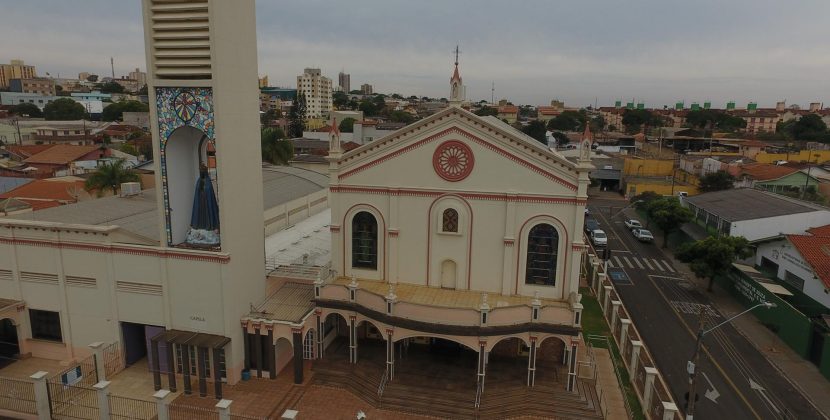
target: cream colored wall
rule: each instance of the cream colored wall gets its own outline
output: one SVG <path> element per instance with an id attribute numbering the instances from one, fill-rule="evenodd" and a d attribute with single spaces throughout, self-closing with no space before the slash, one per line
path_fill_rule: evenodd
<path id="1" fill-rule="evenodd" d="M 441 287 L 441 262 L 447 259 L 455 261 L 458 272 L 456 288 L 511 294 L 531 295 L 538 291 L 541 296 L 560 299 L 577 290 L 580 254 L 572 245 L 582 245 L 581 227 L 584 204 L 566 203 L 535 203 L 505 198 L 518 193 L 575 201 L 577 193 L 472 141 L 463 141 L 472 149 L 476 164 L 469 177 L 459 182 L 449 183 L 440 178 L 432 168 L 432 158 L 435 148 L 446 140 L 461 140 L 458 134 L 451 133 L 405 153 L 340 180 L 337 186 L 344 188 L 380 188 L 369 193 L 362 191 L 349 192 L 337 189 L 331 194 L 332 224 L 341 228 L 333 230 L 332 263 L 337 272 L 362 278 L 395 281 Z M 560 234 L 556 287 L 524 285 L 524 245 L 530 226 L 544 220 L 555 226 Z M 379 225 L 378 270 L 351 269 L 351 218 L 361 209 L 375 214 Z M 340 167 L 339 172 L 343 173 L 456 125 L 481 138 L 492 138 L 496 135 L 464 122 L 464 118 L 451 117 L 420 131 L 410 140 L 380 151 L 373 151 Z M 544 159 L 492 140 L 502 148 L 575 184 L 580 184 L 577 173 L 568 162 Z M 462 232 L 457 236 L 440 234 L 440 210 L 450 205 L 457 209 L 461 217 Z M 450 196 L 436 199 L 435 193 L 453 194 L 458 192 L 481 194 L 475 198 L 466 199 Z"/>
<path id="2" fill-rule="evenodd" d="M 264 214 L 265 222 L 265 236 L 270 235 L 322 211 L 328 208 L 328 190 L 322 190 L 291 201 L 286 203 L 266 210 Z"/>

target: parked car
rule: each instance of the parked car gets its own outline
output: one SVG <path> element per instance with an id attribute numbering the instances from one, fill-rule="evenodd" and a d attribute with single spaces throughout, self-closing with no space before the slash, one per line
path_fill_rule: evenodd
<path id="1" fill-rule="evenodd" d="M 632 233 L 635 238 L 642 242 L 651 242 L 655 239 L 654 238 L 652 234 L 649 230 L 645 229 L 632 229 Z"/>
<path id="2" fill-rule="evenodd" d="M 639 229 L 643 227 L 640 221 L 639 221 L 635 219 L 629 219 L 624 222 L 626 227 L 630 229 Z"/>
<path id="3" fill-rule="evenodd" d="M 590 239 L 592 243 L 595 247 L 603 247 L 607 246 L 607 236 L 604 231 L 600 229 L 597 229 L 592 231 L 590 235 Z"/>
<path id="4" fill-rule="evenodd" d="M 590 235 L 592 231 L 599 229 L 599 223 L 594 219 L 590 217 L 586 217 L 585 220 L 584 224 L 584 228 L 585 234 Z"/>

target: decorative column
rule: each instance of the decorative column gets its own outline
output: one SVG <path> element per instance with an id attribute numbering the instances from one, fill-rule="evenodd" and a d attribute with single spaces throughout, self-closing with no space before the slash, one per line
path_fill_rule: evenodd
<path id="1" fill-rule="evenodd" d="M 584 306 L 580 303 L 573 303 L 571 307 L 573 311 L 573 324 L 576 328 L 581 326 L 581 316 Z"/>
<path id="2" fill-rule="evenodd" d="M 568 373 L 567 390 L 570 391 L 574 391 L 575 389 L 576 374 L 578 341 L 571 341 L 571 348 L 569 354 L 569 362 Z"/>
<path id="3" fill-rule="evenodd" d="M 324 355 L 324 339 L 325 329 L 323 325 L 323 321 L 321 315 L 323 311 L 319 308 L 315 308 L 316 324 L 317 332 L 316 341 L 317 351 L 316 357 L 322 359 Z"/>
<path id="4" fill-rule="evenodd" d="M 356 321 L 356 317 L 353 315 L 349 315 L 349 339 L 350 363 L 357 363 L 357 342 Z"/>
<path id="5" fill-rule="evenodd" d="M 637 371 L 639 360 L 639 356 L 641 349 L 643 345 L 642 341 L 636 340 L 632 340 L 632 352 L 629 365 L 630 369 L 629 373 L 632 378 L 634 377 Z"/>
<path id="6" fill-rule="evenodd" d="M 214 385 L 215 389 L 214 390 L 216 399 L 222 399 L 222 387 L 220 362 L 220 358 L 224 358 L 225 349 L 215 348 L 213 350 L 213 359 Z"/>
<path id="7" fill-rule="evenodd" d="M 258 321 L 253 322 L 254 334 L 254 344 L 253 353 L 257 364 L 256 369 L 257 377 L 262 378 L 263 357 L 262 350 L 262 337 L 260 331 L 261 323 Z"/>
<path id="8" fill-rule="evenodd" d="M 388 292 L 385 297 L 386 305 L 386 311 L 387 315 L 392 315 L 394 310 L 394 306 L 396 302 L 397 298 L 395 291 L 395 284 L 390 282 Z"/>
<path id="9" fill-rule="evenodd" d="M 108 387 L 111 383 L 108 381 L 100 381 L 92 386 L 96 391 L 98 402 L 98 408 L 99 416 L 100 420 L 110 420 L 109 390 Z"/>
<path id="10" fill-rule="evenodd" d="M 182 349 L 183 378 L 184 388 L 184 393 L 189 396 L 192 393 L 190 377 L 191 372 L 190 359 L 190 345 L 180 345 Z"/>
<path id="11" fill-rule="evenodd" d="M 168 385 L 170 392 L 177 392 L 176 378 L 175 357 L 175 344 L 171 342 L 167 342 L 167 349 L 166 353 L 168 364 L 167 362 L 168 370 Z"/>
<path id="12" fill-rule="evenodd" d="M 505 202 L 505 211 L 503 239 L 502 285 L 501 292 L 504 295 L 511 295 L 518 292 L 515 288 L 515 264 L 517 264 L 515 253 L 515 222 L 516 204 L 519 197 L 512 191 L 507 194 Z"/>
<path id="13" fill-rule="evenodd" d="M 29 377 L 34 381 L 34 390 L 37 416 L 38 420 L 51 420 L 51 413 L 47 380 L 48 373 L 44 371 L 39 371 Z"/>
<path id="14" fill-rule="evenodd" d="M 483 327 L 487 325 L 489 312 L 490 311 L 490 307 L 488 303 L 488 293 L 482 293 L 482 299 L 481 303 L 479 307 L 480 315 L 480 325 Z"/>
<path id="15" fill-rule="evenodd" d="M 241 324 L 243 331 L 242 338 L 243 336 L 244 358 L 244 365 L 243 369 L 249 371 L 250 371 L 250 361 L 252 360 L 249 342 L 248 326 L 249 322 L 246 320 L 242 320 Z"/>
<path id="16" fill-rule="evenodd" d="M 601 301 L 602 305 L 603 313 L 607 310 L 610 299 L 611 292 L 613 288 L 609 285 L 607 285 L 602 288 L 604 290 L 603 295 L 603 300 Z"/>
<path id="17" fill-rule="evenodd" d="M 542 303 L 539 297 L 539 293 L 540 292 L 536 291 L 533 298 L 531 302 L 531 322 L 535 322 L 538 321 L 540 314 Z"/>
<path id="18" fill-rule="evenodd" d="M 653 367 L 646 367 L 644 368 L 646 376 L 644 384 L 643 399 L 643 407 L 647 407 L 645 408 L 651 407 L 651 400 L 653 396 L 652 394 L 654 381 L 658 373 L 657 369 Z"/>
<path id="19" fill-rule="evenodd" d="M 675 417 L 678 411 L 678 407 L 675 403 L 671 402 L 662 401 L 663 409 L 663 415 L 662 420 L 671 420 L 675 419 Z"/>
<path id="20" fill-rule="evenodd" d="M 294 363 L 294 384 L 302 384 L 303 380 L 303 355 L 302 340 L 303 328 L 292 328 Z"/>
<path id="21" fill-rule="evenodd" d="M 105 363 L 103 355 L 104 342 L 96 342 L 92 343 L 87 346 L 92 349 L 95 362 L 96 372 L 99 381 L 106 380 L 106 370 Z M 153 355 L 154 360 L 157 360 L 157 356 Z"/>
<path id="22" fill-rule="evenodd" d="M 530 336 L 530 344 L 528 360 L 528 369 L 527 386 L 532 388 L 535 384 L 536 359 L 537 347 L 537 336 Z"/>
<path id="23" fill-rule="evenodd" d="M 154 391 L 159 391 L 161 388 L 161 378 L 159 348 L 159 344 L 157 340 L 153 339 L 151 341 L 151 353 L 152 363 L 151 367 L 153 376 Z M 97 362 L 96 365 L 97 368 Z"/>
<path id="24" fill-rule="evenodd" d="M 200 397 L 205 397 L 207 394 L 207 387 L 205 363 L 206 351 L 205 347 L 200 347 L 194 346 L 194 350 L 196 351 L 196 358 L 197 364 L 196 368 L 198 380 L 199 392 Z"/>
<path id="25" fill-rule="evenodd" d="M 485 378 L 486 362 L 486 352 L 485 350 L 487 342 L 483 340 L 480 340 L 479 343 L 478 359 L 477 368 L 477 383 L 482 384 Z"/>
<path id="26" fill-rule="evenodd" d="M 266 323 L 265 326 L 267 333 L 268 354 L 266 356 L 268 359 L 269 379 L 275 379 L 277 375 L 276 369 L 275 352 L 275 345 L 273 336 L 274 324 L 272 323 Z"/>
<path id="27" fill-rule="evenodd" d="M 167 398 L 172 392 L 168 390 L 159 390 L 152 396 L 155 398 L 157 410 L 157 420 L 169 420 L 169 402 Z"/>
<path id="28" fill-rule="evenodd" d="M 612 301 L 611 318 L 609 324 L 609 326 L 611 330 L 612 335 L 615 328 L 616 323 L 618 316 L 619 309 L 622 303 L 622 302 L 618 300 L 614 300 Z"/>
<path id="29" fill-rule="evenodd" d="M 394 376 L 394 363 L 395 357 L 393 335 L 394 329 L 386 329 L 387 336 L 386 345 L 387 360 L 388 380 L 391 381 Z"/>
<path id="30" fill-rule="evenodd" d="M 591 286 L 594 291 L 598 290 L 599 270 L 599 261 L 595 258 L 591 258 Z"/>

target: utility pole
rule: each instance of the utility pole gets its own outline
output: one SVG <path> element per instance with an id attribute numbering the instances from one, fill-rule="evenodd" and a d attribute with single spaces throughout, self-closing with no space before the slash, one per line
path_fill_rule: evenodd
<path id="1" fill-rule="evenodd" d="M 491 105 L 495 103 L 494 100 L 494 98 L 495 84 L 493 80 L 491 87 Z"/>
<path id="2" fill-rule="evenodd" d="M 114 66 L 114 59 L 115 58 L 111 57 L 111 65 L 112 79 L 115 79 Z"/>
<path id="3" fill-rule="evenodd" d="M 700 305 L 699 322 L 699 330 L 698 328 L 695 350 L 692 359 L 687 366 L 687 370 L 689 374 L 689 390 L 687 396 L 687 401 L 686 420 L 693 420 L 694 415 L 695 401 L 696 397 L 695 393 L 697 369 L 698 364 L 703 342 L 703 337 L 705 333 L 705 315 L 706 317 L 705 305 Z"/>

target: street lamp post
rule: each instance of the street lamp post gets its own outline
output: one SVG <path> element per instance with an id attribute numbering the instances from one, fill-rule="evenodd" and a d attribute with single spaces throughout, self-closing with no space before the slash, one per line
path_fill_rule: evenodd
<path id="1" fill-rule="evenodd" d="M 637 204 L 645 202 L 642 200 L 635 200 L 635 201 L 624 207 L 609 217 L 609 220 L 611 220 L 625 210 Z"/>
<path id="2" fill-rule="evenodd" d="M 703 344 L 703 339 L 705 335 L 716 329 L 749 312 L 756 308 L 763 306 L 769 309 L 777 305 L 771 302 L 761 302 L 735 315 L 708 329 L 704 329 L 704 321 L 705 307 L 701 304 L 700 311 L 700 319 L 696 342 L 695 350 L 691 361 L 688 362 L 687 368 L 689 375 L 689 391 L 687 397 L 688 407 L 686 411 L 686 420 L 693 420 L 695 404 L 695 392 L 697 368 L 698 363 Z"/>

